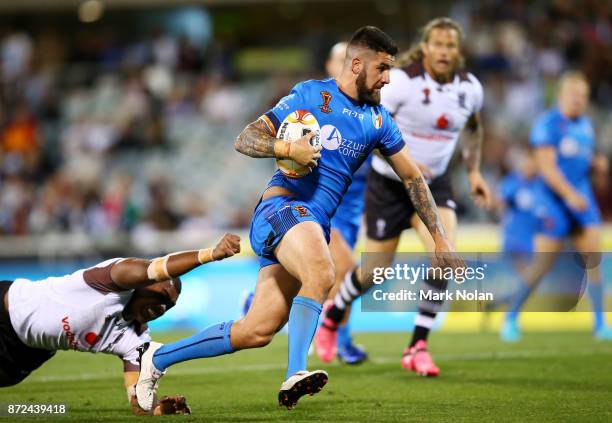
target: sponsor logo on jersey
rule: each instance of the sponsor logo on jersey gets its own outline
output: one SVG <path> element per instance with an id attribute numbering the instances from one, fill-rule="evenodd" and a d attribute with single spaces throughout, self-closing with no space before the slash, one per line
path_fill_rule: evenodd
<path id="1" fill-rule="evenodd" d="M 320 133 L 320 138 L 323 148 L 330 150 L 338 150 L 339 153 L 343 155 L 358 159 L 366 155 L 366 145 L 357 143 L 358 142 L 343 138 L 338 128 L 330 124 L 322 126 Z"/>
<path id="2" fill-rule="evenodd" d="M 69 347 L 75 350 L 79 349 L 78 348 L 78 344 L 74 332 L 73 332 L 69 323 L 69 318 L 70 317 L 66 316 L 61 320 L 62 326 L 62 328 L 65 334 L 69 344 Z"/>
<path id="3" fill-rule="evenodd" d="M 373 124 L 376 129 L 380 129 L 382 126 L 383 121 L 382 116 L 382 115 L 378 110 L 378 108 L 372 108 L 372 116 Z"/>
<path id="4" fill-rule="evenodd" d="M 364 116 L 363 114 L 349 109 L 348 108 L 344 108 L 342 112 L 342 114 L 350 116 L 356 118 L 360 120 L 363 120 Z"/>
<path id="5" fill-rule="evenodd" d="M 321 112 L 326 113 L 330 113 L 333 111 L 332 110 L 329 106 L 329 104 L 332 98 L 332 95 L 327 91 L 321 91 L 320 93 L 322 98 L 323 104 L 319 105 Z"/>
<path id="6" fill-rule="evenodd" d="M 430 89 L 428 88 L 424 88 L 422 91 L 424 95 L 424 99 L 422 100 L 422 104 L 427 105 L 431 103 L 431 101 L 429 97 L 430 93 Z"/>
<path id="7" fill-rule="evenodd" d="M 294 210 L 298 211 L 299 217 L 306 217 L 310 215 L 307 208 L 301 205 L 296 205 L 295 207 L 294 205 Z"/>
<path id="8" fill-rule="evenodd" d="M 561 141 L 559 148 L 560 152 L 562 156 L 569 157 L 578 155 L 580 148 L 578 142 L 574 138 L 565 136 Z"/>
<path id="9" fill-rule="evenodd" d="M 534 199 L 532 194 L 530 190 L 525 188 L 520 188 L 516 194 L 516 203 L 519 209 L 528 211 L 532 209 L 534 204 Z"/>
<path id="10" fill-rule="evenodd" d="M 330 150 L 334 150 L 338 149 L 342 142 L 342 136 L 339 130 L 335 126 L 331 125 L 324 125 L 321 129 L 320 135 L 323 148 Z"/>
<path id="11" fill-rule="evenodd" d="M 452 122 L 449 115 L 448 115 L 444 113 L 440 115 L 436 121 L 436 128 L 445 130 L 450 128 L 452 126 Z"/>

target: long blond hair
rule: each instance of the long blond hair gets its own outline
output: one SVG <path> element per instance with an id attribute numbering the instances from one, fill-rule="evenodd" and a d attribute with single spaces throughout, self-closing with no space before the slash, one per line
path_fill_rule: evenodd
<path id="1" fill-rule="evenodd" d="M 456 31 L 459 37 L 460 46 L 464 35 L 462 28 L 455 20 L 447 17 L 438 17 L 430 21 L 420 30 L 421 36 L 419 42 L 414 44 L 408 51 L 399 56 L 396 62 L 396 67 L 404 67 L 414 62 L 419 62 L 423 60 L 424 55 L 420 44 L 428 41 L 433 29 L 452 29 Z M 463 68 L 465 61 L 463 56 L 460 52 L 459 54 L 456 65 L 458 69 Z"/>

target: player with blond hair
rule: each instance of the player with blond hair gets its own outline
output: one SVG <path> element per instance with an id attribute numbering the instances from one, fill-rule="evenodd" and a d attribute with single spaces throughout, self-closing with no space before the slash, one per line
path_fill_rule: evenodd
<path id="1" fill-rule="evenodd" d="M 381 101 L 394 118 L 410 151 L 427 182 L 439 210 L 441 221 L 450 240 L 454 245 L 457 220 L 448 167 L 462 130 L 467 141 L 464 153 L 472 196 L 478 206 L 488 207 L 491 200 L 490 189 L 480 173 L 482 130 L 479 113 L 483 100 L 482 86 L 475 76 L 463 69 L 464 60 L 461 52 L 462 28 L 450 18 L 435 18 L 423 28 L 420 43 L 398 59 L 396 66 L 391 72 L 391 82 L 382 90 Z M 407 195 L 394 169 L 380 157 L 374 156 L 366 190 L 366 209 L 367 238 L 364 250 L 369 253 L 389 253 L 389 259 L 397 248 L 401 233 L 408 228 L 414 228 L 427 251 L 434 252 L 435 245 L 414 207 L 412 199 Z M 427 338 L 443 302 L 432 300 L 421 300 L 412 339 L 405 350 L 401 363 L 404 368 L 425 376 L 437 376 L 439 372 L 427 349 Z M 327 310 L 322 328 L 317 335 L 319 348 L 332 348 L 339 323 L 344 317 L 346 307 L 366 289 L 361 280 L 358 269 L 347 273 L 333 306 Z M 430 279 L 423 281 L 425 290 L 444 291 L 447 280 Z"/>

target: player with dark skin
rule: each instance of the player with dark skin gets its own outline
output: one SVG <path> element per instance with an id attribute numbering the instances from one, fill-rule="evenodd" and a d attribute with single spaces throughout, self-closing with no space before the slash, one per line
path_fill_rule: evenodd
<path id="1" fill-rule="evenodd" d="M 111 274 L 115 283 L 127 289 L 136 289 L 123 314 L 126 320 L 132 320 L 144 324 L 160 317 L 170 308 L 176 304 L 179 293 L 170 281 L 156 282 L 149 285 L 150 281 L 147 276 L 147 270 L 151 261 L 146 259 L 130 258 L 115 264 L 111 270 Z M 124 380 L 132 410 L 136 415 L 151 414 L 155 415 L 176 414 L 191 414 L 191 409 L 186 403 L 185 397 L 181 395 L 162 397 L 151 413 L 146 411 L 139 407 L 133 387 L 138 381 L 139 371 L 124 371 Z M 171 275 L 181 275 L 200 265 L 197 259 L 197 252 L 192 251 L 173 254 L 173 260 L 168 260 L 168 270 Z M 240 251 L 240 238 L 233 234 L 225 234 L 212 251 L 211 256 L 214 261 L 221 260 L 233 256 Z"/>
<path id="2" fill-rule="evenodd" d="M 154 259 L 134 258 L 116 259 L 111 265 L 109 272 L 111 280 L 117 290 L 124 291 L 134 290 L 121 313 L 122 319 L 138 333 L 143 333 L 147 323 L 160 317 L 176 304 L 181 291 L 181 281 L 178 277 L 206 262 L 221 260 L 232 256 L 240 251 L 240 238 L 233 234 L 227 234 L 212 248 L 173 253 L 161 258 Z M 134 388 L 140 373 L 138 366 L 126 365 L 124 359 L 124 383 L 133 414 L 141 415 L 191 414 L 191 410 L 183 395 L 165 396 L 155 401 L 155 406 L 148 412 L 138 406 Z M 23 380 L 12 377 L 11 369 L 4 368 L 0 364 L 0 386 L 11 386 Z M 18 344 L 19 348 L 24 348 L 26 352 L 42 354 L 44 358 L 27 369 L 34 369 L 53 356 L 54 352 L 41 350 Z M 151 272 L 150 268 L 164 259 L 168 278 L 161 278 Z M 8 288 L 2 297 L 3 312 L 10 310 Z M 0 345 L 5 344 L 10 348 L 15 344 L 9 344 L 5 336 L 7 332 L 3 325 L 1 332 Z M 72 279 L 65 283 L 74 283 Z"/>
<path id="3" fill-rule="evenodd" d="M 323 370 L 307 371 L 307 351 L 314 335 L 321 307 L 335 281 L 335 270 L 325 233 L 329 220 L 345 191 L 345 183 L 352 175 L 357 159 L 328 153 L 321 155 L 321 147 L 309 144 L 314 132 L 292 142 L 276 138 L 276 129 L 268 114 L 248 125 L 236 138 L 235 149 L 242 154 L 255 158 L 292 159 L 300 165 L 316 168 L 319 182 L 310 185 L 309 174 L 298 180 L 292 191 L 275 179 L 283 177 L 276 173 L 256 208 L 251 229 L 251 243 L 261 259 L 257 285 L 252 304 L 245 317 L 235 321 L 224 321 L 212 325 L 188 343 L 184 340 L 162 346 L 142 356 L 150 370 L 138 380 L 137 390 L 139 405 L 149 409 L 150 400 L 164 371 L 170 366 L 186 360 L 218 356 L 249 348 L 260 348 L 269 344 L 279 328 L 288 322 L 290 335 L 287 371 L 279 393 L 279 404 L 291 410 L 302 396 L 319 392 L 328 381 L 327 373 Z M 397 48 L 385 33 L 374 27 L 363 27 L 356 31 L 349 45 L 341 73 L 335 81 L 307 81 L 301 86 L 314 92 L 315 84 L 320 84 L 337 94 L 336 99 L 349 107 L 361 107 L 373 114 L 379 105 L 381 88 L 389 82 L 389 75 Z M 422 220 L 432 235 L 441 259 L 451 267 L 463 267 L 463 262 L 455 253 L 446 236 L 434 203 L 424 178 L 415 164 L 384 109 L 379 119 L 386 119 L 391 132 L 381 131 L 378 136 L 366 137 L 363 131 L 359 133 L 361 143 L 370 151 L 374 145 L 388 152 L 388 159 L 402 180 Z M 340 184 L 334 184 L 332 166 L 338 164 L 349 164 L 342 169 L 346 177 Z M 287 211 L 294 217 L 273 230 L 271 220 Z M 336 125 L 346 125 L 349 118 L 338 114 L 331 117 Z M 289 94 L 284 100 L 291 102 L 301 97 Z M 295 205 L 306 214 L 293 215 Z M 275 109 L 279 114 L 284 104 L 282 99 Z M 373 135 L 377 129 L 372 122 L 368 130 Z M 329 188 L 328 198 L 320 193 Z M 314 213 L 320 208 L 327 211 L 323 214 Z"/>

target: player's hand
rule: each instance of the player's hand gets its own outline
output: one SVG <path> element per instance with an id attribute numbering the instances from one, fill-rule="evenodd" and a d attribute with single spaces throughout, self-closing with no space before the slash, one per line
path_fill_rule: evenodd
<path id="1" fill-rule="evenodd" d="M 154 413 L 156 415 L 181 414 L 191 414 L 192 412 L 190 406 L 186 402 L 186 398 L 181 395 L 177 395 L 173 396 L 165 396 L 160 399 Z"/>
<path id="2" fill-rule="evenodd" d="M 214 260 L 221 260 L 226 258 L 231 257 L 240 252 L 240 237 L 237 235 L 229 233 L 226 233 L 217 244 L 214 248 L 212 254 Z"/>
<path id="3" fill-rule="evenodd" d="M 426 180 L 427 181 L 431 181 L 433 178 L 433 173 L 430 167 L 424 164 L 420 163 L 417 162 L 416 164 L 419 169 Z"/>
<path id="4" fill-rule="evenodd" d="M 152 411 L 147 411 L 143 409 L 139 406 L 137 398 L 135 394 L 135 385 L 133 385 L 133 389 L 134 395 L 130 395 L 129 400 L 130 401 L 130 405 L 134 414 L 139 416 L 150 415 Z"/>
<path id="5" fill-rule="evenodd" d="M 312 138 L 316 136 L 316 132 L 310 132 L 299 139 L 292 142 L 290 146 L 289 157 L 300 165 L 309 167 L 311 170 L 316 167 L 321 156 L 321 146 L 312 146 L 310 142 Z"/>
<path id="6" fill-rule="evenodd" d="M 587 200 L 582 195 L 577 192 L 571 192 L 565 199 L 565 201 L 570 208 L 579 211 L 587 210 L 586 209 L 588 206 Z"/>
<path id="7" fill-rule="evenodd" d="M 475 171 L 468 174 L 468 179 L 470 186 L 471 194 L 474 201 L 477 206 L 482 208 L 489 209 L 492 203 L 492 197 L 491 192 L 487 183 L 484 179 L 479 171 Z"/>
<path id="8" fill-rule="evenodd" d="M 457 254 L 452 246 L 448 240 L 445 238 L 436 242 L 434 255 L 432 263 L 435 267 L 447 268 L 449 267 L 453 269 L 464 268 L 466 267 L 464 260 Z"/>

